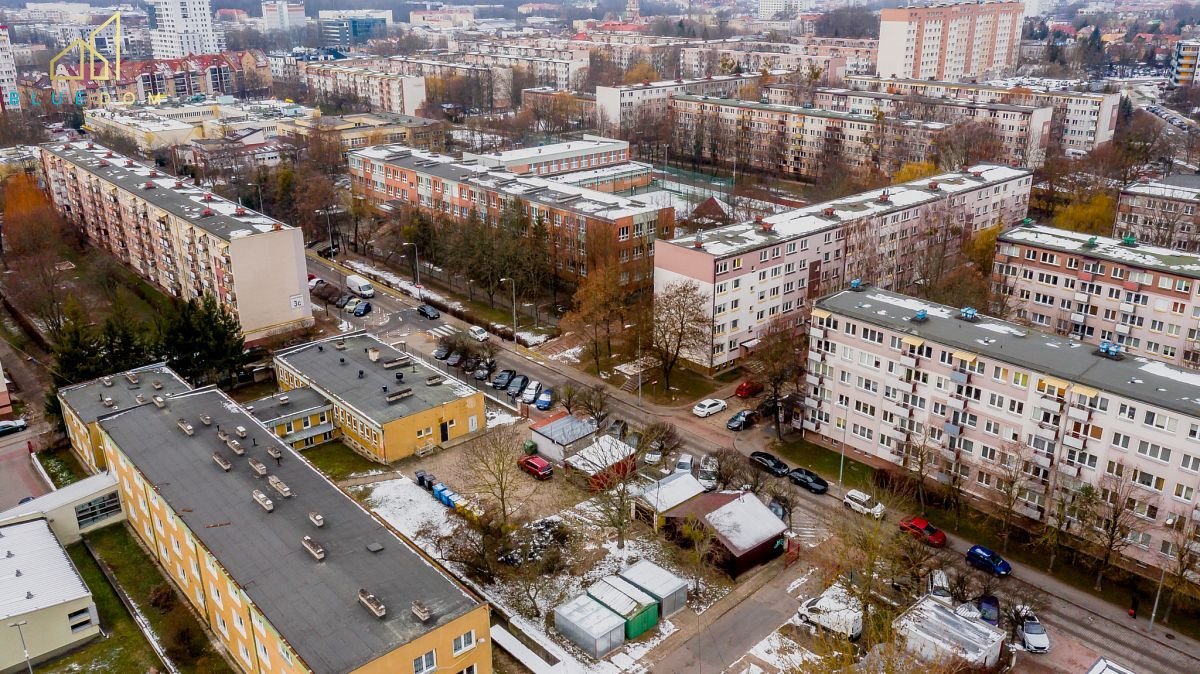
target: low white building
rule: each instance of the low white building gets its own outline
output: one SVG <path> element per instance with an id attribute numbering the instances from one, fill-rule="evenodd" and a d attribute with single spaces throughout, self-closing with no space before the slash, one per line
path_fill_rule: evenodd
<path id="1" fill-rule="evenodd" d="M 896 635 L 903 638 L 907 649 L 921 660 L 930 663 L 943 662 L 950 659 L 959 658 L 973 666 L 992 667 L 998 663 L 1006 632 L 979 619 L 964 617 L 958 614 L 954 610 L 929 596 L 925 596 L 893 621 L 893 629 Z"/>

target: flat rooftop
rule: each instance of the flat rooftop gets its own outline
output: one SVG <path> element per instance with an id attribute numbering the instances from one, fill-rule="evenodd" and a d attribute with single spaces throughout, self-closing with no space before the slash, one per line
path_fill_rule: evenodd
<path id="1" fill-rule="evenodd" d="M 986 659 L 986 654 L 1006 637 L 1003 631 L 980 620 L 963 617 L 955 613 L 953 609 L 927 595 L 894 620 L 894 629 L 901 634 L 914 633 L 922 635 L 925 640 L 940 645 L 943 656 L 956 655 L 972 663 L 979 663 Z"/>
<path id="2" fill-rule="evenodd" d="M 309 387 L 303 386 L 255 400 L 245 405 L 246 410 L 262 423 L 267 424 L 279 419 L 293 417 L 305 411 L 315 412 L 331 404 L 323 395 Z"/>
<path id="3" fill-rule="evenodd" d="M 1134 182 L 1123 187 L 1120 193 L 1179 200 L 1200 200 L 1200 185 L 1194 186 L 1183 184 L 1154 181 Z"/>
<path id="4" fill-rule="evenodd" d="M 0 590 L 0 620 L 7 620 L 81 598 L 90 596 L 90 592 L 65 550 L 54 535 L 45 519 L 37 519 L 27 522 L 0 526 L 0 548 L 5 551 L 0 556 Z"/>
<path id="5" fill-rule="evenodd" d="M 557 143 L 490 153 L 463 153 L 463 160 L 475 160 L 482 164 L 495 167 L 526 163 L 531 160 L 550 160 L 601 151 L 610 151 L 627 150 L 629 145 L 626 141 L 595 136 L 585 134 L 582 140 Z"/>
<path id="6" fill-rule="evenodd" d="M 99 119 L 140 131 L 152 133 L 158 133 L 172 131 L 186 132 L 195 129 L 193 125 L 165 117 L 150 111 L 144 112 L 124 112 L 113 110 L 96 109 L 86 111 L 87 120 Z"/>
<path id="7" fill-rule="evenodd" d="M 762 73 L 752 72 L 743 74 L 727 75 L 713 75 L 702 78 L 682 78 L 656 81 L 652 82 L 626 85 L 619 85 L 611 87 L 597 87 L 597 92 L 601 89 L 613 89 L 625 92 L 654 89 L 667 89 L 675 87 L 701 86 L 705 84 L 755 80 L 761 77 Z M 772 70 L 767 74 L 774 75 L 784 75 L 792 72 L 787 70 Z"/>
<path id="8" fill-rule="evenodd" d="M 780 104 L 774 104 L 728 98 L 676 94 L 672 97 L 677 100 L 704 103 L 712 103 L 740 108 L 831 119 L 837 119 L 874 124 L 878 121 L 874 115 L 835 111 Z M 930 130 L 940 130 L 950 127 L 947 123 L 911 119 L 907 120 L 896 117 L 887 117 L 886 119 L 896 124 L 911 127 L 919 127 Z"/>
<path id="9" fill-rule="evenodd" d="M 1058 96 L 1103 99 L 1108 95 L 1099 93 L 1083 92 L 1060 88 L 1068 86 L 1060 80 L 1041 80 L 1040 83 L 1032 80 L 1004 80 L 987 83 L 969 83 L 905 78 L 883 77 L 872 75 L 846 75 L 845 80 L 850 83 L 858 82 L 882 84 L 896 83 L 908 86 L 926 86 L 989 91 L 1000 93 L 1021 93 L 1020 90 L 1030 93 Z"/>
<path id="10" fill-rule="evenodd" d="M 418 553 L 219 390 L 207 388 L 171 397 L 163 408 L 151 404 L 119 412 L 100 421 L 102 427 L 200 542 L 215 556 L 239 586 L 313 671 L 346 672 L 357 668 L 474 609 L 479 603 L 432 563 Z M 291 489 L 293 497 L 283 498 L 248 466 L 250 458 L 259 460 Z M 386 618 L 378 619 L 358 602 L 358 590 L 367 589 L 386 605 Z M 324 561 L 316 561 L 301 544 L 308 535 L 326 550 Z M 423 624 L 410 611 L 412 601 L 420 601 L 432 611 L 432 618 Z M 218 436 L 218 428 L 240 442 L 246 456 L 237 456 Z M 273 500 L 274 512 L 267 512 L 250 496 L 257 489 Z M 225 473 L 211 458 L 218 452 L 234 465 Z M 321 513 L 326 524 L 319 529 L 310 522 L 309 512 Z M 283 458 L 279 464 L 266 453 L 269 446 L 279 450 Z M 191 424 L 194 434 L 187 435 L 179 422 Z M 244 439 L 234 434 L 239 425 L 247 430 Z"/>
<path id="11" fill-rule="evenodd" d="M 340 399 L 366 417 L 381 425 L 476 394 L 476 389 L 450 376 L 426 366 L 373 336 L 359 333 L 309 343 L 278 353 L 276 358 L 296 370 L 317 390 Z M 387 395 L 403 389 L 411 389 L 411 396 L 389 403 Z M 404 366 L 385 367 L 387 363 L 404 358 Z M 377 359 L 372 361 L 368 349 L 378 349 Z M 441 378 L 437 384 L 427 383 L 427 379 L 436 375 Z M 403 374 L 403 381 L 397 381 L 396 374 Z"/>
<path id="12" fill-rule="evenodd" d="M 928 101 L 937 105 L 962 108 L 984 109 L 1013 112 L 1030 113 L 1040 108 L 1033 106 L 1009 104 L 998 102 L 976 101 L 944 97 L 925 97 L 921 103 Z M 829 87 L 818 87 L 814 90 L 820 94 L 825 94 L 835 96 L 853 96 L 881 100 L 888 100 L 900 102 L 909 102 L 909 98 L 904 94 Z M 799 86 L 791 84 L 779 84 L 768 87 L 773 88 L 791 89 Z"/>
<path id="13" fill-rule="evenodd" d="M 1200 255 L 1172 249 L 1138 244 L 1134 247 L 1123 244 L 1122 240 L 1085 234 L 1042 225 L 1016 227 L 1001 234 L 998 241 L 1029 245 L 1074 254 L 1086 259 L 1104 260 L 1129 266 L 1174 273 L 1183 276 L 1200 279 Z"/>
<path id="14" fill-rule="evenodd" d="M 959 172 L 953 172 L 861 193 L 764 217 L 764 222 L 771 225 L 771 231 L 764 231 L 762 225 L 753 221 L 738 223 L 671 240 L 665 243 L 691 248 L 698 237 L 703 244 L 703 252 L 718 258 L 741 254 L 762 247 L 842 227 L 846 222 L 885 214 L 941 199 L 957 193 L 987 187 L 1031 175 L 1030 170 L 990 164 L 980 164 Z M 887 202 L 879 200 L 885 191 L 888 196 Z M 930 189 L 931 183 L 937 183 L 937 189 Z M 833 215 L 825 214 L 832 207 Z"/>
<path id="15" fill-rule="evenodd" d="M 289 225 L 247 208 L 243 209 L 245 215 L 237 215 L 239 205 L 210 193 L 183 180 L 180 187 L 176 187 L 177 179 L 128 157 L 97 144 L 82 141 L 63 144 L 51 143 L 40 145 L 42 151 L 55 155 L 86 173 L 98 176 L 222 240 L 227 240 L 272 231 L 275 227 L 291 229 Z M 211 210 L 212 216 L 203 216 L 204 210 Z M 154 185 L 152 189 L 144 188 L 148 183 Z M 206 195 L 210 195 L 211 201 L 203 200 Z"/>
<path id="16" fill-rule="evenodd" d="M 90 424 L 102 416 L 150 402 L 155 395 L 166 397 L 191 390 L 191 386 L 164 363 L 158 363 L 59 389 L 59 395 L 84 422 Z"/>
<path id="17" fill-rule="evenodd" d="M 1119 360 L 1099 355 L 1097 346 L 982 315 L 975 323 L 959 319 L 959 309 L 875 288 L 869 287 L 861 291 L 841 291 L 818 300 L 816 307 L 856 320 L 924 339 L 974 354 L 985 360 L 993 359 L 1039 373 L 1191 416 L 1200 416 L 1200 373 L 1146 358 L 1128 355 Z M 919 309 L 927 309 L 927 320 L 919 324 L 911 319 Z"/>

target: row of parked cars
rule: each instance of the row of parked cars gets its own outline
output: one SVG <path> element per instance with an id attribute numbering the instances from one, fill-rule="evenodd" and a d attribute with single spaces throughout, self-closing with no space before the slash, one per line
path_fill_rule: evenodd
<path id="1" fill-rule="evenodd" d="M 1146 110 L 1162 119 L 1173 126 L 1180 129 L 1188 129 L 1188 122 L 1171 110 L 1155 105 L 1149 105 Z"/>

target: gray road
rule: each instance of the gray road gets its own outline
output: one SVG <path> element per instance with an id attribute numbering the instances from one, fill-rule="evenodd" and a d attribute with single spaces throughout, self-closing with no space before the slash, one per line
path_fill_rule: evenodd
<path id="1" fill-rule="evenodd" d="M 32 436 L 29 430 L 19 433 L 0 437 L 0 510 L 4 510 L 18 504 L 19 500 L 27 496 L 39 496 L 52 490 L 44 483 L 32 465 L 27 446 L 28 441 Z"/>

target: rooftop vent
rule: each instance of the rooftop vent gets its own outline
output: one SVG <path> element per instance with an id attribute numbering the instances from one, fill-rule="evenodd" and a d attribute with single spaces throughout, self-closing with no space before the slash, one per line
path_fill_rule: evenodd
<path id="1" fill-rule="evenodd" d="M 284 498 L 288 498 L 292 496 L 293 492 L 284 481 L 277 476 L 272 475 L 268 477 L 268 482 L 272 488 Z"/>
<path id="2" fill-rule="evenodd" d="M 282 460 L 282 454 L 279 448 L 273 445 L 267 447 L 267 451 L 268 455 L 277 460 Z"/>
<path id="3" fill-rule="evenodd" d="M 325 548 L 320 544 L 308 536 L 303 536 L 302 543 L 304 547 L 315 559 L 319 561 L 324 559 L 326 555 Z"/>
<path id="4" fill-rule="evenodd" d="M 160 390 L 164 387 L 163 386 L 162 382 L 159 380 L 154 380 L 152 383 L 152 387 L 156 390 Z"/>
<path id="5" fill-rule="evenodd" d="M 201 217 L 211 217 L 215 214 L 214 213 L 211 209 L 204 209 L 201 214 Z"/>
<path id="6" fill-rule="evenodd" d="M 232 466 L 231 462 L 219 453 L 214 453 L 212 456 L 213 461 L 219 466 L 220 466 L 223 471 L 228 472 L 231 470 Z"/>
<path id="7" fill-rule="evenodd" d="M 89 142 L 87 145 L 87 149 L 91 150 L 94 149 L 95 149 L 95 147 L 94 143 Z"/>
<path id="8" fill-rule="evenodd" d="M 100 160 L 99 162 L 99 166 L 104 167 L 110 166 L 109 162 L 108 162 L 104 160 Z"/>
<path id="9" fill-rule="evenodd" d="M 756 215 L 755 220 L 756 224 L 760 227 L 763 232 L 771 232 L 773 227 L 773 223 L 765 220 L 762 215 Z"/>
<path id="10" fill-rule="evenodd" d="M 206 202 L 210 202 L 213 201 L 213 195 L 210 193 L 204 193 L 202 200 Z"/>
<path id="11" fill-rule="evenodd" d="M 245 208 L 240 206 L 236 208 L 235 213 L 236 216 L 244 216 L 248 213 L 247 212 Z"/>
<path id="12" fill-rule="evenodd" d="M 139 379 L 136 373 L 130 372 L 125 373 L 125 377 L 130 384 L 136 385 L 139 383 Z"/>
<path id="13" fill-rule="evenodd" d="M 112 158 L 115 156 L 113 151 L 110 150 L 105 153 L 105 157 L 108 158 Z"/>
<path id="14" fill-rule="evenodd" d="M 150 178 L 158 177 L 159 174 L 157 170 L 152 169 L 149 173 Z"/>
<path id="15" fill-rule="evenodd" d="M 404 378 L 404 373 L 402 372 L 396 372 L 395 374 L 395 378 L 397 382 L 403 382 Z"/>
<path id="16" fill-rule="evenodd" d="M 344 350 L 347 348 L 344 339 L 339 339 L 334 345 L 337 350 Z"/>
<path id="17" fill-rule="evenodd" d="M 397 402 L 413 395 L 413 392 L 412 388 L 404 388 L 388 393 L 385 400 L 389 403 Z"/>
<path id="18" fill-rule="evenodd" d="M 135 397 L 136 402 L 139 404 L 144 404 L 145 400 L 145 396 L 139 393 Z"/>
<path id="19" fill-rule="evenodd" d="M 358 373 L 358 378 L 361 379 L 365 377 L 365 373 L 364 370 L 359 370 Z"/>
<path id="20" fill-rule="evenodd" d="M 106 387 L 111 387 L 113 384 L 111 377 L 106 376 L 101 378 L 102 384 Z"/>
<path id="21" fill-rule="evenodd" d="M 831 206 L 823 209 L 822 214 L 826 217 L 835 217 L 835 208 Z"/>
<path id="22" fill-rule="evenodd" d="M 143 189 L 150 190 L 150 189 L 154 189 L 156 188 L 156 184 L 154 182 L 150 181 L 146 181 L 143 186 Z"/>
<path id="23" fill-rule="evenodd" d="M 125 162 L 125 166 L 128 167 L 132 167 L 135 165 L 134 164 L 133 160 L 129 159 L 128 158 Z"/>
<path id="24" fill-rule="evenodd" d="M 866 288 L 860 278 L 855 278 L 850 281 L 850 290 L 856 292 L 860 292 Z"/>
<path id="25" fill-rule="evenodd" d="M 325 521 L 322 515 L 317 512 L 313 511 L 308 513 L 308 517 L 310 521 L 315 526 L 320 528 L 324 526 Z"/>
<path id="26" fill-rule="evenodd" d="M 103 396 L 102 399 L 102 404 L 106 407 L 110 408 L 114 406 L 114 402 L 111 397 Z"/>
<path id="27" fill-rule="evenodd" d="M 243 426 L 237 426 L 235 429 L 236 434 L 241 438 L 247 438 L 247 429 Z"/>
<path id="28" fill-rule="evenodd" d="M 919 309 L 916 313 L 911 320 L 918 323 L 925 323 L 928 319 L 928 314 L 926 309 Z"/>
<path id="29" fill-rule="evenodd" d="M 1033 228 L 1031 227 L 1036 227 L 1036 222 L 1034 219 L 1026 217 L 1021 221 L 1021 226 L 1028 227 Z"/>
<path id="30" fill-rule="evenodd" d="M 445 381 L 445 376 L 438 374 L 434 374 L 427 377 L 425 381 L 426 385 L 432 386 L 435 385 L 439 385 Z"/>
<path id="31" fill-rule="evenodd" d="M 358 599 L 360 603 L 378 618 L 384 618 L 386 615 L 386 608 L 384 603 L 366 589 L 360 589 L 358 593 Z"/>
<path id="32" fill-rule="evenodd" d="M 162 396 L 156 395 L 151 398 L 156 407 L 161 408 L 165 408 L 165 400 Z"/>
<path id="33" fill-rule="evenodd" d="M 229 449 L 239 456 L 243 456 L 245 453 L 245 449 L 237 439 L 230 439 L 226 440 L 226 444 Z"/>
<path id="34" fill-rule="evenodd" d="M 210 426 L 212 421 L 211 415 L 206 414 L 202 414 L 200 417 L 201 422 L 206 426 Z"/>
<path id="35" fill-rule="evenodd" d="M 406 366 L 411 364 L 412 360 L 410 356 L 406 354 L 384 361 L 383 365 L 384 369 L 392 369 L 396 367 Z"/>
<path id="36" fill-rule="evenodd" d="M 703 248 L 704 244 L 701 234 L 698 231 L 694 238 L 693 245 L 694 248 L 699 249 Z"/>
<path id="37" fill-rule="evenodd" d="M 259 490 L 252 490 L 252 499 L 256 502 L 268 512 L 273 512 L 274 508 L 272 500 Z"/>
<path id="38" fill-rule="evenodd" d="M 259 476 L 266 476 L 268 471 L 266 466 L 260 460 L 253 458 L 248 459 L 248 463 L 253 471 Z"/>
<path id="39" fill-rule="evenodd" d="M 419 600 L 414 600 L 412 603 L 411 608 L 413 615 L 423 622 L 428 622 L 432 616 L 431 610 Z"/>
<path id="40" fill-rule="evenodd" d="M 286 395 L 283 395 L 279 397 L 278 401 L 280 405 L 286 405 L 290 402 L 290 398 Z"/>
<path id="41" fill-rule="evenodd" d="M 1123 237 L 1120 245 L 1133 248 L 1138 246 L 1137 239 L 1135 235 L 1130 234 Z"/>
<path id="42" fill-rule="evenodd" d="M 976 171 L 971 171 L 971 173 L 972 177 L 977 178 L 982 178 L 983 172 L 978 170 L 974 170 Z"/>
<path id="43" fill-rule="evenodd" d="M 194 435 L 194 429 L 192 425 L 184 419 L 180 418 L 177 423 L 178 427 L 187 435 L 190 436 Z"/>
<path id="44" fill-rule="evenodd" d="M 890 196 L 885 188 L 878 197 L 878 201 L 881 203 L 890 203 Z"/>
<path id="45" fill-rule="evenodd" d="M 938 190 L 939 188 L 939 183 L 936 181 L 930 181 L 928 184 L 928 189 L 934 191 Z"/>
<path id="46" fill-rule="evenodd" d="M 174 188 L 177 189 L 182 189 L 184 186 L 183 182 L 179 180 L 176 180 L 174 184 Z"/>
<path id="47" fill-rule="evenodd" d="M 969 322 L 975 322 L 979 319 L 977 310 L 972 307 L 965 307 L 960 310 L 959 319 Z"/>
<path id="48" fill-rule="evenodd" d="M 1098 237 L 1092 235 L 1083 245 L 1084 247 L 1089 249 L 1098 247 Z"/>

